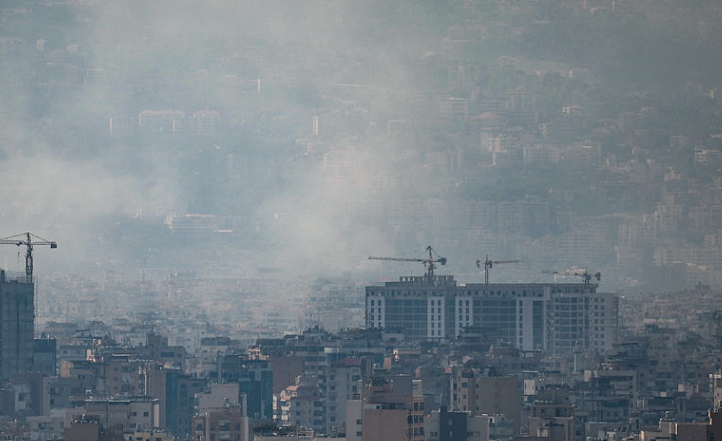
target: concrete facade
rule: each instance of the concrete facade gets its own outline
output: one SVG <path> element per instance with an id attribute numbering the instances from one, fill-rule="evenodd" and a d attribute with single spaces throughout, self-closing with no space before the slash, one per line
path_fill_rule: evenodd
<path id="1" fill-rule="evenodd" d="M 615 294 L 597 293 L 597 285 L 592 283 L 481 284 L 457 284 L 452 276 L 436 276 L 431 284 L 426 277 L 401 277 L 398 282 L 387 282 L 382 286 L 366 286 L 366 327 L 402 331 L 409 340 L 452 340 L 466 332 L 480 332 L 488 342 L 504 342 L 524 351 L 542 350 L 555 355 L 569 354 L 578 349 L 600 351 L 610 350 L 618 337 L 618 298 Z"/>

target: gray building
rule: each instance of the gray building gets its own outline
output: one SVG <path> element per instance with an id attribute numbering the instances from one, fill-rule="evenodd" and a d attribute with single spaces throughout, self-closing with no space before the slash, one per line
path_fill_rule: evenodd
<path id="1" fill-rule="evenodd" d="M 34 284 L 26 282 L 26 275 L 15 277 L 8 275 L 4 270 L 0 270 L 0 378 L 6 379 L 17 373 L 31 372 L 33 361 L 34 327 Z"/>
<path id="2" fill-rule="evenodd" d="M 608 351 L 616 341 L 618 332 L 618 298 L 614 293 L 597 293 L 597 285 L 593 283 L 537 283 L 489 284 L 457 284 L 453 276 L 435 276 L 432 283 L 428 283 L 428 277 L 400 277 L 399 282 L 386 282 L 383 286 L 366 286 L 366 327 L 403 331 L 409 340 L 452 340 L 468 331 L 479 333 L 488 341 L 505 343 L 526 351 L 540 350 L 552 354 L 569 354 L 576 350 Z"/>

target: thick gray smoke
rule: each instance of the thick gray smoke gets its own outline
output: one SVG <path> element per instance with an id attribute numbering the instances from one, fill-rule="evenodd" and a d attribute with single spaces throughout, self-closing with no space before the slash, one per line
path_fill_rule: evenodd
<path id="1" fill-rule="evenodd" d="M 535 2 L 518 5 L 500 1 L 275 0 L 259 2 L 229 0 L 34 2 L 7 0 L 0 5 L 0 195 L 3 236 L 29 231 L 58 241 L 62 251 L 46 254 L 52 272 L 156 274 L 195 270 L 201 277 L 290 277 L 374 272 L 423 274 L 423 269 L 367 262 L 368 255 L 422 257 L 429 243 L 449 259 L 448 273 L 482 278 L 473 262 L 489 253 L 495 259 L 523 259 L 528 266 L 494 268 L 498 280 L 540 280 L 542 270 L 589 266 L 618 274 L 618 283 L 634 287 L 679 261 L 689 265 L 709 282 L 719 279 L 702 258 L 718 241 L 717 222 L 704 216 L 703 195 L 714 190 L 719 146 L 719 11 L 713 1 L 701 0 L 688 7 L 671 2 L 613 3 Z M 17 249 L 0 250 L 9 266 L 17 257 Z"/>
<path id="2" fill-rule="evenodd" d="M 1 88 L 0 181 L 4 235 L 30 231 L 60 242 L 59 257 L 42 256 L 58 271 L 72 271 L 72 267 L 106 269 L 114 261 L 118 269 L 133 272 L 147 260 L 148 248 L 167 248 L 149 252 L 171 257 L 179 247 L 185 257 L 206 246 L 196 237 L 166 238 L 173 218 L 191 214 L 214 215 L 214 228 L 234 230 L 233 246 L 241 244 L 240 255 L 252 255 L 256 266 L 282 268 L 288 275 L 335 273 L 358 269 L 368 255 L 394 253 L 379 222 L 365 218 L 376 215 L 390 195 L 371 177 L 393 172 L 386 166 L 394 157 L 387 140 L 354 138 L 354 133 L 364 133 L 369 125 L 386 123 L 368 117 L 371 95 L 376 116 L 394 117 L 394 108 L 385 109 L 388 93 L 407 94 L 415 89 L 397 51 L 419 51 L 402 32 L 394 44 L 380 46 L 383 14 L 362 2 L 271 2 L 199 1 L 117 2 L 102 1 L 72 6 L 38 4 L 5 8 L 2 15 L 29 26 L 10 27 L 1 45 L 5 53 L 2 71 L 8 79 Z M 178 127 L 195 125 L 204 111 L 213 120 L 209 135 L 183 134 Z M 349 150 L 349 163 L 324 165 L 324 153 Z M 152 238 L 123 241 L 117 237 L 146 233 L 128 230 L 133 224 L 150 230 Z M 204 266 L 186 257 L 182 263 L 170 259 L 167 265 Z M 337 84 L 351 91 L 339 95 Z M 317 133 L 313 128 L 314 115 L 319 123 Z"/>

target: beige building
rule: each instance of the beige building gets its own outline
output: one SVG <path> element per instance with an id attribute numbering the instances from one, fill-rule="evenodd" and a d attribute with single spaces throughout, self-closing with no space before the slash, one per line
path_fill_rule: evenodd
<path id="1" fill-rule="evenodd" d="M 192 439 L 198 441 L 249 441 L 249 420 L 247 416 L 246 394 L 239 394 L 240 388 L 238 383 L 224 383 L 222 384 L 211 384 L 208 392 L 196 394 L 196 414 L 192 420 Z"/>
<path id="2" fill-rule="evenodd" d="M 532 404 L 531 413 L 529 420 L 529 435 L 541 438 L 546 438 L 552 441 L 574 441 L 575 437 L 574 412 L 574 408 L 569 397 L 569 391 L 565 388 L 552 388 L 548 389 L 544 389 L 538 392 L 535 399 Z"/>
<path id="3" fill-rule="evenodd" d="M 296 384 L 285 388 L 278 396 L 277 401 L 277 407 L 280 411 L 280 416 L 279 420 L 281 425 L 320 430 L 324 427 L 323 403 L 320 392 L 318 378 L 312 375 L 302 375 L 298 377 Z"/>
<path id="4" fill-rule="evenodd" d="M 107 363 L 106 379 L 107 391 L 109 396 L 121 395 L 126 396 L 140 396 L 144 391 L 144 385 L 140 376 L 141 366 L 141 361 L 133 354 L 114 354 L 103 358 L 103 362 Z"/>
<path id="5" fill-rule="evenodd" d="M 163 431 L 155 430 L 147 430 L 145 431 L 136 431 L 132 436 L 132 441 L 169 441 L 173 439 L 169 434 Z"/>
<path id="6" fill-rule="evenodd" d="M 465 368 L 454 371 L 451 399 L 451 409 L 456 411 L 488 414 L 493 415 L 503 415 L 508 420 L 512 422 L 514 435 L 518 435 L 521 423 L 522 393 L 522 383 L 516 376 L 500 377 L 489 377 L 479 370 L 470 368 Z"/>
<path id="7" fill-rule="evenodd" d="M 394 441 L 398 440 L 421 441 L 425 440 L 424 423 L 424 405 L 422 385 L 420 380 L 413 380 L 409 375 L 396 375 L 388 377 L 374 377 L 364 380 L 362 395 L 362 441 Z"/>
<path id="8" fill-rule="evenodd" d="M 83 407 L 83 414 L 89 417 L 93 417 L 105 429 L 117 429 L 148 430 L 160 427 L 160 408 L 158 399 L 146 397 L 131 397 L 129 398 L 88 398 Z"/>
<path id="9" fill-rule="evenodd" d="M 241 406 L 235 406 L 229 405 L 223 408 L 210 409 L 198 414 L 192 418 L 192 435 L 191 439 L 194 441 L 249 441 L 249 429 L 248 420 Z"/>

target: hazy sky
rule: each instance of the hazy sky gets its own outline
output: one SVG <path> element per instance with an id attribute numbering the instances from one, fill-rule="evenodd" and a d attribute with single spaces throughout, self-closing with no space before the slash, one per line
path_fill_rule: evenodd
<path id="1" fill-rule="evenodd" d="M 306 144 L 295 137 L 310 137 L 312 116 L 321 113 L 321 131 L 335 113 L 347 111 L 349 106 L 320 95 L 335 82 L 364 83 L 384 77 L 387 89 L 404 80 L 404 66 L 394 58 L 392 45 L 369 49 L 371 12 L 363 2 L 305 2 L 302 7 L 285 1 L 255 2 L 209 1 L 112 2 L 102 1 L 75 7 L 59 5 L 4 9 L 4 20 L 21 20 L 13 29 L 18 41 L 5 41 L 4 81 L 0 103 L 1 196 L 4 202 L 3 224 L 6 235 L 29 231 L 59 241 L 60 250 L 37 258 L 38 265 L 49 261 L 65 270 L 68 263 L 80 261 L 81 269 L 98 262 L 81 262 L 105 254 L 133 255 L 134 251 L 105 248 L 113 242 L 102 236 L 114 228 L 103 223 L 142 216 L 152 223 L 162 221 L 167 214 L 193 212 L 192 197 L 216 201 L 214 206 L 237 205 L 248 230 L 271 235 L 272 249 L 258 249 L 258 264 L 307 271 L 350 270 L 372 252 L 392 252 L 375 226 L 355 227 L 334 221 L 330 201 L 352 197 L 357 207 L 370 197 L 370 186 L 362 182 L 330 189 L 324 178 L 319 155 L 308 161 Z M 226 136 L 198 140 L 135 138 L 118 141 L 106 136 L 109 118 L 134 122 L 142 110 L 179 110 L 188 116 L 199 110 L 219 111 Z M 384 158 L 367 153 L 354 165 L 381 169 Z M 220 163 L 232 161 L 239 169 L 223 170 L 205 151 L 216 147 Z M 241 187 L 216 191 L 212 186 L 220 180 Z M 11 267 L 18 250 L 2 251 Z M 254 92 L 256 79 L 262 80 L 262 96 Z M 323 145 L 323 150 L 348 147 L 340 145 Z M 362 153 L 366 147 L 361 140 L 356 146 Z M 243 192 L 250 187 L 254 194 L 248 196 Z M 210 176 L 222 170 L 226 176 Z M 387 197 L 377 191 L 373 198 Z"/>
<path id="2" fill-rule="evenodd" d="M 720 60 L 703 52 L 720 37 L 713 25 L 720 13 L 709 5 L 688 11 L 691 18 L 670 27 L 675 5 L 645 6 L 647 15 L 616 9 L 577 14 L 571 2 L 528 4 L 463 1 L 283 1 L 96 1 L 75 4 L 7 3 L 0 7 L 0 188 L 2 237 L 29 231 L 59 242 L 59 250 L 38 250 L 37 265 L 54 273 L 106 271 L 112 268 L 137 274 L 143 265 L 165 271 L 186 266 L 244 277 L 256 276 L 258 268 L 281 268 L 287 276 L 373 271 L 424 274 L 422 265 L 368 263 L 367 255 L 422 257 L 429 243 L 450 261 L 445 272 L 483 277 L 474 266 L 475 258 L 516 259 L 561 266 L 595 264 L 596 255 L 581 263 L 559 251 L 549 260 L 551 237 L 532 237 L 536 231 L 558 235 L 557 227 L 578 229 L 585 222 L 567 214 L 587 204 L 606 165 L 634 159 L 632 152 L 665 150 L 669 133 L 694 132 L 663 106 L 680 95 L 669 93 L 656 102 L 644 93 L 627 94 L 629 85 L 667 91 L 668 83 L 684 93 L 700 89 L 684 106 L 700 113 L 708 84 L 691 83 L 708 79 Z M 478 130 L 495 105 L 513 106 L 511 97 L 526 97 L 531 89 L 539 124 L 505 134 L 505 147 L 519 154 L 527 146 L 562 150 L 562 161 L 574 161 L 575 149 L 593 134 L 601 152 L 599 166 L 587 174 L 571 166 L 568 178 L 537 169 L 506 174 L 492 167 Z M 500 202 L 542 201 L 540 228 L 498 234 L 452 202 L 464 199 Z M 170 218 L 190 214 L 215 215 L 217 229 L 236 231 L 235 235 L 216 235 L 211 239 L 170 236 Z M 178 128 L 209 122 L 217 128 L 211 135 L 169 134 L 168 120 L 138 126 L 140 112 L 176 111 Z M 543 131 L 568 130 L 562 107 L 582 103 L 583 120 L 563 142 L 546 138 Z M 466 98 L 469 118 L 462 123 L 441 121 L 442 108 L 450 98 Z M 640 126 L 627 138 L 604 135 L 627 118 Z M 684 54 L 685 67 L 705 59 L 701 73 L 669 63 L 675 54 Z M 18 249 L 0 249 L 4 267 L 17 267 Z M 688 114 L 689 120 L 714 127 L 719 117 Z M 610 232 L 602 245 L 610 265 L 616 233 Z M 319 137 L 312 133 L 313 116 L 319 117 Z M 619 85 L 601 82 L 599 78 L 620 78 Z M 567 78 L 572 67 L 581 80 Z M 669 129 L 664 118 L 682 128 Z"/>

